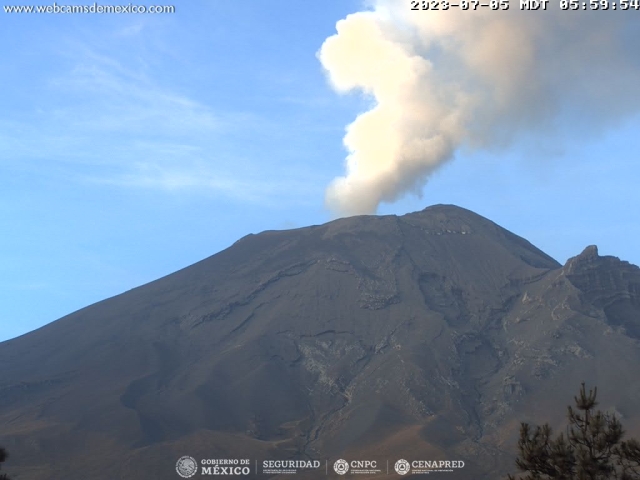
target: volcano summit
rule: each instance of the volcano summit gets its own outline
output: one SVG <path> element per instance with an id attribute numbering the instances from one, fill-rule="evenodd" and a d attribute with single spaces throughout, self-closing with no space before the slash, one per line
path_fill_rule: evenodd
<path id="1" fill-rule="evenodd" d="M 496 479 L 513 468 L 519 421 L 559 424 L 581 381 L 600 386 L 601 409 L 618 413 L 632 435 L 640 430 L 640 387 L 637 371 L 640 360 L 640 269 L 614 257 L 601 257 L 593 245 L 563 266 L 525 240 L 473 212 L 455 206 L 439 205 L 404 216 L 359 216 L 289 231 L 270 231 L 244 237 L 224 251 L 166 277 L 75 312 L 33 332 L 0 344 L 0 443 L 12 454 L 6 471 L 17 480 L 72 479 L 176 479 L 176 460 L 186 455 L 209 458 L 264 460 L 321 460 L 322 465 L 341 459 L 386 459 L 392 469 L 377 476 L 393 477 L 395 460 L 460 461 L 465 467 L 442 478 Z"/>

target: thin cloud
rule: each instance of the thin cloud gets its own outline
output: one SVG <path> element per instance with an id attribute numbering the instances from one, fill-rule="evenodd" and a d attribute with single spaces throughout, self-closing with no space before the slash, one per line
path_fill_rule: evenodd
<path id="1" fill-rule="evenodd" d="M 167 134 L 174 136 L 198 133 L 203 134 L 210 133 L 220 127 L 221 123 L 209 108 L 183 95 L 179 95 L 159 86 L 142 74 L 128 69 L 115 60 L 92 52 L 87 52 L 83 60 L 77 63 L 70 72 L 50 82 L 49 87 L 58 94 L 67 96 L 71 105 L 56 109 L 53 113 L 54 120 L 81 131 L 120 132 L 127 135 L 136 134 L 158 135 Z"/>
<path id="2" fill-rule="evenodd" d="M 133 189 L 220 195 L 237 201 L 268 204 L 301 202 L 300 197 L 308 197 L 314 190 L 320 198 L 322 192 L 314 185 L 320 185 L 327 179 L 316 179 L 305 169 L 286 168 L 280 160 L 281 171 L 261 165 L 262 157 L 251 158 L 257 142 L 247 142 L 248 136 L 263 141 L 273 140 L 274 122 L 249 112 L 226 112 L 218 115 L 211 107 L 165 85 L 150 76 L 146 69 L 124 64 L 117 59 L 83 45 L 76 45 L 61 52 L 66 68 L 44 84 L 48 100 L 39 105 L 36 112 L 27 112 L 18 120 L 0 120 L 4 133 L 0 133 L 0 154 L 5 160 L 3 168 L 39 170 L 41 174 L 69 181 Z M 269 162 L 272 166 L 280 162 L 275 159 Z"/>
<path id="3" fill-rule="evenodd" d="M 311 205 L 311 200 L 300 200 L 301 197 L 310 198 L 310 192 L 316 191 L 317 196 L 321 196 L 321 181 L 302 181 L 298 178 L 288 178 L 283 176 L 277 181 L 265 180 L 265 176 L 241 176 L 234 172 L 211 169 L 202 164 L 179 167 L 174 165 L 165 166 L 154 163 L 137 162 L 128 170 L 115 175 L 95 177 L 85 176 L 83 181 L 119 187 L 172 192 L 188 191 L 190 193 L 217 195 L 248 203 L 265 205 L 275 207 L 293 202 L 299 205 Z"/>

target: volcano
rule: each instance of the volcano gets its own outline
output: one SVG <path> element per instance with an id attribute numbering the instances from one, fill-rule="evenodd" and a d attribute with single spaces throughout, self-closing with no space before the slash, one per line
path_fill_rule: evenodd
<path id="1" fill-rule="evenodd" d="M 379 471 L 359 478 L 401 478 L 394 468 L 398 459 L 462 461 L 464 466 L 451 472 L 431 472 L 439 478 L 497 479 L 513 468 L 520 421 L 561 425 L 582 381 L 599 387 L 600 408 L 618 414 L 630 435 L 640 431 L 640 269 L 613 256 L 600 256 L 594 245 L 562 265 L 524 239 L 470 211 L 446 204 L 401 216 L 358 216 L 298 229 L 247 235 L 225 250 L 173 274 L 85 308 L 21 337 L 0 343 L 0 442 L 11 455 L 5 471 L 16 480 L 180 479 L 175 462 L 184 455 L 196 459 L 248 459 L 251 478 L 291 478 L 290 474 L 264 471 L 267 461 L 319 462 L 321 468 L 299 470 L 299 478 L 338 477 L 332 465 L 338 460 L 375 461 Z M 192 478 L 208 476 L 203 469 Z"/>

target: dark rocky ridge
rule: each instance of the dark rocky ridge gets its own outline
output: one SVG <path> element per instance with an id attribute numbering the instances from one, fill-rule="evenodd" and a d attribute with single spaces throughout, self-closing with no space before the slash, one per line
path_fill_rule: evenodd
<path id="1" fill-rule="evenodd" d="M 186 453 L 200 458 L 456 458 L 468 463 L 458 478 L 495 479 L 512 466 L 517 429 L 521 420 L 560 422 L 582 379 L 601 388 L 601 407 L 617 411 L 630 432 L 640 431 L 640 384 L 635 380 L 640 359 L 640 269 L 614 257 L 600 257 L 592 246 L 563 266 L 525 240 L 466 209 L 441 205 L 403 216 L 362 216 L 290 231 L 272 231 L 244 237 L 228 249 L 176 273 L 74 313 L 25 336 L 0 344 L 0 440 L 13 454 L 7 471 L 17 479 L 175 479 L 175 460 Z"/>

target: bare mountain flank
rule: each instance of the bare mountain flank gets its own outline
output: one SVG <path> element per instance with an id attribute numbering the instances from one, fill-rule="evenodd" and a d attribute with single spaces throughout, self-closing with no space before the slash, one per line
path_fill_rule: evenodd
<path id="1" fill-rule="evenodd" d="M 563 266 L 525 240 L 478 215 L 456 206 L 438 205 L 404 216 L 360 216 L 290 231 L 269 231 L 244 237 L 224 251 L 159 280 L 82 309 L 29 334 L 0 344 L 0 442 L 12 455 L 6 471 L 17 480 L 72 479 L 176 479 L 175 462 L 182 454 L 202 458 L 303 459 L 374 458 L 382 459 L 461 459 L 466 468 L 442 477 L 495 480 L 513 467 L 519 421 L 559 424 L 581 381 L 599 385 L 601 408 L 617 412 L 631 433 L 640 431 L 640 269 L 614 257 L 601 257 L 593 245 Z"/>

